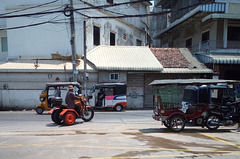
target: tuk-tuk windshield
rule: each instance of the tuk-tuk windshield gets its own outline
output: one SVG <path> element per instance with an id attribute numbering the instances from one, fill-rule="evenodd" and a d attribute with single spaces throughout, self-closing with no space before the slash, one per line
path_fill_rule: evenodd
<path id="1" fill-rule="evenodd" d="M 198 93 L 197 91 L 189 89 L 185 89 L 184 92 L 183 101 L 187 102 L 192 104 L 197 103 Z"/>
<path id="2" fill-rule="evenodd" d="M 211 96 L 211 101 L 214 103 L 218 103 L 224 105 L 226 105 L 227 102 L 235 102 L 236 100 L 236 96 L 237 98 L 236 92 L 235 90 L 231 88 L 226 88 L 228 89 L 212 89 Z"/>
<path id="3" fill-rule="evenodd" d="M 105 93 L 112 92 L 109 94 L 114 95 L 122 95 L 126 94 L 126 84 L 120 83 L 122 84 L 115 84 L 107 83 L 105 84 L 97 84 L 93 86 L 90 92 L 93 93 L 97 90 L 103 89 Z"/>

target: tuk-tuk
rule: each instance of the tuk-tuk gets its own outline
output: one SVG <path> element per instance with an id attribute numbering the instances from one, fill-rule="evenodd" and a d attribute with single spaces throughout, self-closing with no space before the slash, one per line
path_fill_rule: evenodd
<path id="1" fill-rule="evenodd" d="M 88 101 L 90 106 L 97 108 L 112 108 L 116 110 L 117 111 L 121 111 L 122 109 L 127 107 L 126 90 L 126 84 L 124 83 L 104 83 L 100 84 L 95 84 L 92 89 L 88 95 Z"/>
<path id="2" fill-rule="evenodd" d="M 212 130 L 216 129 L 220 126 L 227 125 L 222 115 L 220 111 L 218 112 L 221 116 L 213 115 L 213 109 L 219 108 L 224 104 L 232 102 L 236 102 L 234 94 L 228 93 L 228 96 L 232 99 L 226 98 L 224 100 L 218 99 L 214 99 L 214 90 L 219 89 L 223 89 L 229 92 L 228 86 L 222 84 L 225 83 L 236 83 L 239 81 L 229 80 L 200 79 L 179 79 L 177 80 L 156 80 L 149 84 L 150 85 L 154 86 L 155 90 L 154 95 L 154 106 L 153 110 L 154 112 L 153 119 L 157 120 L 162 122 L 164 126 L 165 126 L 173 131 L 178 132 L 184 129 L 186 123 L 189 122 L 202 126 L 202 127 L 207 126 L 208 129 Z M 228 123 L 234 123 L 235 121 L 232 122 L 228 121 Z M 229 115 L 230 120 L 231 115 Z"/>
<path id="3" fill-rule="evenodd" d="M 53 106 L 52 102 L 52 98 L 57 97 L 63 97 L 61 98 L 65 99 L 65 94 L 66 96 L 68 86 L 71 85 L 75 88 L 74 91 L 75 91 L 74 93 L 81 97 L 81 85 L 77 82 L 54 82 L 52 83 L 47 83 L 45 88 L 42 91 L 39 98 L 41 102 L 41 104 L 38 104 L 36 107 L 36 113 L 38 114 L 42 114 L 44 110 L 48 110 L 47 111 L 51 110 Z"/>

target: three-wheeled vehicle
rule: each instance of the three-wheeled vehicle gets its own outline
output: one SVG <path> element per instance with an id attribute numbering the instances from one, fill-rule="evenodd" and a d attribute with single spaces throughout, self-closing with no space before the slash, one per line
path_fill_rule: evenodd
<path id="1" fill-rule="evenodd" d="M 75 109 L 69 108 L 65 105 L 62 105 L 62 98 L 60 97 L 56 97 L 52 99 L 53 107 L 53 108 L 54 109 L 50 110 L 51 114 L 51 118 L 53 122 L 59 125 L 60 124 L 63 122 L 65 125 L 72 125 L 74 124 L 76 119 L 78 118 L 82 118 L 85 122 L 91 121 L 94 116 L 94 112 L 91 106 L 87 106 L 86 103 L 86 99 L 80 100 L 75 100 L 75 104 L 80 108 L 78 110 L 75 106 Z"/>
<path id="2" fill-rule="evenodd" d="M 99 84 L 95 84 L 92 89 L 88 95 L 88 101 L 90 106 L 97 108 L 112 108 L 116 110 L 117 111 L 121 111 L 122 109 L 127 107 L 126 90 L 126 84 L 124 83 L 103 83 Z"/>
<path id="3" fill-rule="evenodd" d="M 153 119 L 160 121 L 168 128 L 169 128 L 173 131 L 178 132 L 184 129 L 186 123 L 191 122 L 202 127 L 207 126 L 208 129 L 213 130 L 217 129 L 220 125 L 226 125 L 235 124 L 238 120 L 237 113 L 238 107 L 233 114 L 227 116 L 229 117 L 224 116 L 223 109 L 220 108 L 226 107 L 227 102 L 230 106 L 232 102 L 234 106 L 240 105 L 236 100 L 236 94 L 233 94 L 233 92 L 237 92 L 234 88 L 230 88 L 226 83 L 238 83 L 238 81 L 230 80 L 199 79 L 179 79 L 177 80 L 156 80 L 149 84 L 154 86 L 155 90 L 154 97 L 154 112 Z M 213 97 L 216 93 L 216 89 L 220 90 L 224 90 L 225 93 L 221 93 L 221 99 L 218 93 L 218 99 Z M 227 110 L 230 112 L 233 109 L 227 108 L 225 110 L 225 115 Z M 217 114 L 212 110 L 215 110 L 218 109 Z M 228 121 L 222 120 L 226 118 Z M 223 87 L 223 82 L 225 84 Z"/>
<path id="4" fill-rule="evenodd" d="M 54 97 L 64 97 L 64 100 L 67 91 L 67 87 L 70 85 L 74 86 L 77 94 L 80 95 L 81 95 L 81 85 L 77 82 L 55 82 L 51 83 L 47 83 L 45 88 L 42 91 L 39 98 L 41 103 L 36 106 L 36 110 L 37 114 L 42 114 L 44 110 L 46 110 L 48 111 L 52 109 L 53 105 L 51 101 L 53 100 L 50 100 Z"/>

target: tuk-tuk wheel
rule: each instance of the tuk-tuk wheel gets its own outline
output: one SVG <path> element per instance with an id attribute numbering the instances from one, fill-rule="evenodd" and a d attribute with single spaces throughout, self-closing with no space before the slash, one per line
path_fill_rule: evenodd
<path id="1" fill-rule="evenodd" d="M 37 115 L 38 114 L 42 114 L 44 110 L 42 107 L 37 107 L 36 110 Z"/>
<path id="2" fill-rule="evenodd" d="M 118 111 L 122 111 L 122 105 L 118 104 L 119 105 L 115 106 L 115 110 Z"/>
<path id="3" fill-rule="evenodd" d="M 207 119 L 206 121 L 206 125 L 209 130 L 215 130 L 219 128 L 219 125 L 218 124 L 214 124 L 210 123 L 213 122 L 218 123 L 220 120 L 218 116 L 214 115 L 210 115 Z"/>
<path id="4" fill-rule="evenodd" d="M 171 118 L 169 121 L 169 127 L 172 131 L 177 132 L 179 132 L 184 129 L 185 125 L 185 121 L 183 117 L 179 115 L 176 115 L 172 117 Z"/>
<path id="5" fill-rule="evenodd" d="M 73 125 L 75 123 L 76 117 L 74 112 L 71 112 L 69 111 L 65 113 L 64 118 L 63 117 L 64 124 L 69 125 Z"/>

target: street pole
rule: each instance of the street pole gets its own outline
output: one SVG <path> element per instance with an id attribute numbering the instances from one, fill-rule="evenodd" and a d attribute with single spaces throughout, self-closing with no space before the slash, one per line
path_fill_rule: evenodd
<path id="1" fill-rule="evenodd" d="M 86 52 L 86 22 L 85 19 L 83 24 L 84 32 L 84 94 L 86 97 L 87 91 L 87 67 Z"/>
<path id="2" fill-rule="evenodd" d="M 73 82 L 76 82 L 77 80 L 78 71 L 76 69 L 76 53 L 75 38 L 75 26 L 74 19 L 73 4 L 73 0 L 70 0 L 70 10 L 71 14 L 70 18 L 71 34 L 71 40 L 70 40 L 72 52 L 72 57 L 73 73 Z"/>

